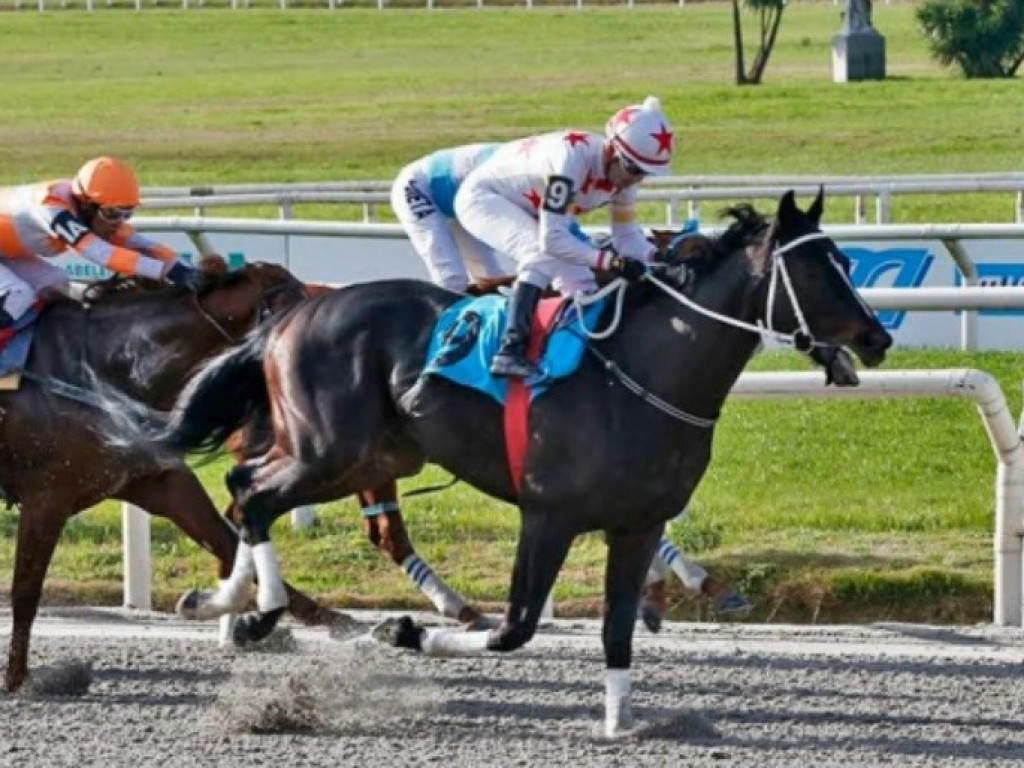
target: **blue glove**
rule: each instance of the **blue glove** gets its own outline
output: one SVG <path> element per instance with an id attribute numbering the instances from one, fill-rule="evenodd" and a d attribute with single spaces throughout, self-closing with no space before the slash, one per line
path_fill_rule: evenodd
<path id="1" fill-rule="evenodd" d="M 196 269 L 178 260 L 165 275 L 166 279 L 173 284 L 179 287 L 183 287 L 193 291 L 197 291 L 201 280 L 201 273 Z"/>

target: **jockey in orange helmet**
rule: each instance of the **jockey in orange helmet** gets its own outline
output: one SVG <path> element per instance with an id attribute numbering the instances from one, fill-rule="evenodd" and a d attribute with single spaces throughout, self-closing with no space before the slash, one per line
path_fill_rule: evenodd
<path id="1" fill-rule="evenodd" d="M 60 180 L 0 189 L 0 328 L 13 324 L 28 310 L 40 292 L 48 289 L 68 293 L 70 283 L 64 270 L 46 260 L 70 250 L 91 262 L 116 273 L 166 279 L 178 285 L 196 287 L 198 272 L 180 260 L 173 250 L 135 232 L 127 222 L 140 202 L 139 182 L 129 166 L 112 157 L 99 157 L 86 162 L 72 180 Z"/>

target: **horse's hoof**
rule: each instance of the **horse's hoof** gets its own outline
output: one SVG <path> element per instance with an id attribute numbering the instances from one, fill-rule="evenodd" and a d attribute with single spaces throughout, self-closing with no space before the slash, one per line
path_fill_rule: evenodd
<path id="1" fill-rule="evenodd" d="M 744 613 L 750 611 L 753 607 L 751 603 L 741 594 L 731 589 L 717 598 L 714 602 L 714 612 L 724 614 L 731 614 Z"/>
<path id="2" fill-rule="evenodd" d="M 409 616 L 403 616 L 397 619 L 389 618 L 381 622 L 371 630 L 371 637 L 380 642 L 401 648 L 407 648 L 419 651 L 422 650 L 422 638 L 425 631 L 422 627 L 417 627 Z"/>
<path id="3" fill-rule="evenodd" d="M 653 605 L 641 605 L 640 612 L 640 618 L 648 630 L 653 633 L 657 633 L 661 631 L 663 618 Z"/>
<path id="4" fill-rule="evenodd" d="M 241 646 L 259 641 L 267 637 L 277 625 L 277 621 L 284 612 L 284 607 L 265 613 L 252 613 L 239 617 L 233 629 L 233 639 L 236 645 Z"/>
<path id="5" fill-rule="evenodd" d="M 187 620 L 203 620 L 215 617 L 208 613 L 204 606 L 208 606 L 213 593 L 207 590 L 191 589 L 180 597 L 175 607 L 175 611 L 178 615 Z"/>

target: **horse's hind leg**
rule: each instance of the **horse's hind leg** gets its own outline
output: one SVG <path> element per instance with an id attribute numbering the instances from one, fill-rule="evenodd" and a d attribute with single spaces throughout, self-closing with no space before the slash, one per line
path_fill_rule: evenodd
<path id="1" fill-rule="evenodd" d="M 602 633 L 606 662 L 606 691 L 605 736 L 616 736 L 632 727 L 633 722 L 630 695 L 631 681 L 630 672 L 633 634 L 641 590 L 664 527 L 659 525 L 648 531 L 640 533 L 608 533 L 609 549 L 605 583 L 606 602 Z"/>
<path id="2" fill-rule="evenodd" d="M 435 574 L 433 570 L 415 551 L 407 532 L 397 499 L 397 484 L 393 481 L 369 491 L 362 491 L 357 494 L 363 517 L 363 526 L 370 541 L 382 553 L 388 556 L 427 597 L 442 615 L 460 622 L 469 629 L 477 630 L 490 628 L 488 621 L 477 609 L 469 605 L 441 579 Z"/>
<path id="3" fill-rule="evenodd" d="M 21 687 L 28 675 L 28 659 L 31 630 L 41 598 L 44 579 L 62 530 L 68 517 L 65 511 L 49 506 L 39 506 L 27 502 L 22 504 L 19 520 L 12 588 L 12 606 L 13 622 L 5 686 L 10 693 Z"/>

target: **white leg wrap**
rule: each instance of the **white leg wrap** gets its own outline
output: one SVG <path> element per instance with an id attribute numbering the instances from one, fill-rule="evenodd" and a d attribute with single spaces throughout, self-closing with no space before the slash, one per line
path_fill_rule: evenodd
<path id="1" fill-rule="evenodd" d="M 446 629 L 427 629 L 424 634 L 421 643 L 422 652 L 431 656 L 464 656 L 479 655 L 487 652 L 487 643 L 490 635 L 490 631 L 472 631 L 468 632 Z"/>
<path id="2" fill-rule="evenodd" d="M 269 541 L 255 545 L 252 549 L 252 555 L 258 580 L 257 605 L 259 612 L 265 613 L 286 607 L 288 603 L 288 599 L 279 568 L 273 544 Z"/>
<path id="3" fill-rule="evenodd" d="M 460 613 L 466 606 L 465 602 L 443 581 L 435 575 L 430 566 L 417 555 L 413 553 L 403 561 L 401 567 L 408 577 L 430 600 L 441 614 L 449 618 L 457 619 Z"/>
<path id="4" fill-rule="evenodd" d="M 657 553 L 680 579 L 685 587 L 694 591 L 700 591 L 702 585 L 708 574 L 702 567 L 684 557 L 678 548 L 666 537 L 662 537 L 659 543 Z"/>
<path id="5" fill-rule="evenodd" d="M 605 696 L 605 718 L 604 735 L 609 738 L 619 736 L 630 730 L 634 725 L 631 703 L 631 671 L 627 669 L 606 669 L 605 678 L 606 691 Z"/>
<path id="6" fill-rule="evenodd" d="M 661 581 L 665 580 L 669 572 L 669 568 L 659 554 L 655 554 L 648 572 L 645 578 L 645 586 Z"/>

